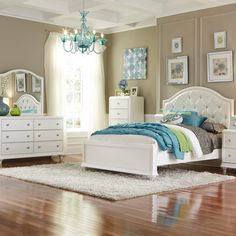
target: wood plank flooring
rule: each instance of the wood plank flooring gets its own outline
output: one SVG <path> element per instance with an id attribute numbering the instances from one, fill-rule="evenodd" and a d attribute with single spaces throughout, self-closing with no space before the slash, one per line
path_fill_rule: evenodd
<path id="1" fill-rule="evenodd" d="M 0 236 L 58 236 L 133 236 L 152 235 L 165 236 L 169 235 L 188 236 L 192 236 L 197 235 L 202 236 L 224 236 L 236 235 L 236 181 L 232 181 L 170 192 L 166 193 L 150 195 L 143 197 L 122 201 L 112 202 L 72 192 L 66 191 L 37 184 L 29 183 L 15 179 L 0 176 Z M 26 160 L 22 163 L 25 165 L 47 163 L 52 163 L 51 159 Z M 10 162 L 3 162 L 3 166 L 10 166 L 19 165 L 23 161 Z M 215 172 L 219 172 L 219 169 L 211 168 Z M 236 171 L 231 171 L 230 174 L 236 175 Z M 71 161 L 71 158 L 67 158 L 66 161 Z"/>

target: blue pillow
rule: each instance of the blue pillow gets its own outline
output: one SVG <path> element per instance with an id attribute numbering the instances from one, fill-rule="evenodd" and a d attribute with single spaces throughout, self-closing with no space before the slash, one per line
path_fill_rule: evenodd
<path id="1" fill-rule="evenodd" d="M 182 124 L 195 127 L 200 127 L 202 124 L 207 118 L 207 117 L 196 115 L 198 114 L 193 114 L 189 115 L 182 115 L 183 119 L 183 120 Z"/>

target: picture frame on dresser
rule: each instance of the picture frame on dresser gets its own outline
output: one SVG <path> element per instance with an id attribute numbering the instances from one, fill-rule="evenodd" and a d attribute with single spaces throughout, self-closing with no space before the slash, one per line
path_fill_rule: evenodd
<path id="1" fill-rule="evenodd" d="M 235 130 L 236 130 L 236 116 L 232 116 L 230 119 L 230 129 Z"/>

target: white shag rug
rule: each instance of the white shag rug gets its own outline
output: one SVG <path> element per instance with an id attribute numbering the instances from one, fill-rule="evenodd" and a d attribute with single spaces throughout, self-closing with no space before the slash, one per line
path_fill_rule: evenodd
<path id="1" fill-rule="evenodd" d="M 113 172 L 82 168 L 79 163 L 64 163 L 62 164 L 53 164 L 41 165 L 26 167 L 19 167 L 0 169 L 0 175 L 12 177 L 23 180 L 42 184 L 81 193 L 84 193 L 89 195 L 111 200 L 122 200 L 150 194 L 179 189 L 202 185 L 229 180 L 236 179 L 232 176 L 214 174 L 207 172 L 200 172 L 178 169 L 163 169 L 159 170 L 159 176 L 153 180 L 150 180 L 142 176 L 124 174 Z"/>

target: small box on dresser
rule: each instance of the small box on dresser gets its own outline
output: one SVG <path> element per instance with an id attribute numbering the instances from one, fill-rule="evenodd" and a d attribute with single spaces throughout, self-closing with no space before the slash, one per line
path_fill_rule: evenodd
<path id="1" fill-rule="evenodd" d="M 229 168 L 236 168 L 236 130 L 231 129 L 227 129 L 223 131 L 222 150 L 222 162 L 221 167 L 223 168 L 224 172 L 225 175 L 226 173 L 226 169 Z"/>
<path id="2" fill-rule="evenodd" d="M 112 125 L 126 123 L 140 122 L 144 122 L 144 98 L 140 96 L 113 96 L 109 98 L 109 125 Z"/>

